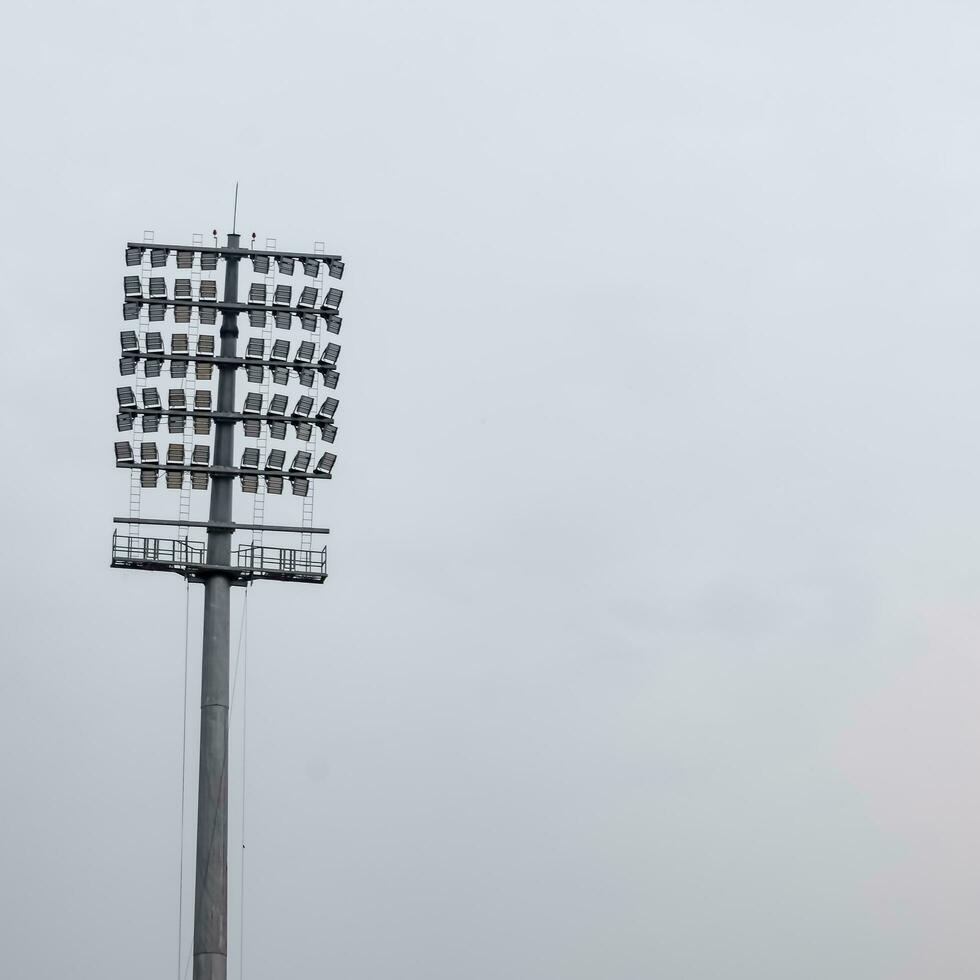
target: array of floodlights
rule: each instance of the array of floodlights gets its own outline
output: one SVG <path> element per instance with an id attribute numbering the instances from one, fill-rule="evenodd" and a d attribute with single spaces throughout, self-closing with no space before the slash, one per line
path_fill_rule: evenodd
<path id="1" fill-rule="evenodd" d="M 210 467 L 210 445 L 193 445 L 189 461 L 185 456 L 185 445 L 177 443 L 168 444 L 165 462 L 161 459 L 156 443 L 142 442 L 139 448 L 141 458 L 136 462 L 132 445 L 127 442 L 116 442 L 115 447 L 116 466 L 122 468 L 139 468 L 141 487 L 157 487 L 161 472 L 166 474 L 166 488 L 171 489 L 182 489 L 189 474 L 191 489 L 207 490 L 210 474 L 220 474 L 240 477 L 244 493 L 258 493 L 259 477 L 264 477 L 267 491 L 272 494 L 283 494 L 284 479 L 289 479 L 294 496 L 307 497 L 310 479 L 330 479 L 337 456 L 328 452 L 323 453 L 311 472 L 312 454 L 304 450 L 297 451 L 289 468 L 285 471 L 286 451 L 279 449 L 269 450 L 263 467 L 259 449 L 254 447 L 246 448 L 243 453 L 240 467 Z"/>
<path id="2" fill-rule="evenodd" d="M 276 285 L 270 298 L 266 284 L 256 282 L 250 285 L 247 303 L 227 303 L 218 300 L 216 280 L 200 279 L 196 298 L 191 278 L 175 278 L 173 298 L 169 297 L 164 276 L 149 276 L 145 296 L 140 275 L 124 276 L 124 320 L 136 320 L 143 306 L 147 307 L 150 322 L 163 321 L 168 307 L 173 309 L 175 323 L 189 323 L 192 309 L 197 308 L 201 324 L 215 325 L 218 310 L 247 314 L 252 327 L 262 328 L 270 313 L 279 329 L 289 329 L 294 317 L 305 330 L 314 331 L 322 317 L 328 331 L 335 334 L 340 332 L 342 320 L 338 312 L 344 292 L 338 288 L 327 289 L 319 305 L 319 289 L 313 286 L 303 286 L 293 304 L 293 286 L 284 284 Z M 326 263 L 330 277 L 341 279 L 345 264 L 339 259 L 328 257 L 309 257 L 298 259 L 294 256 L 246 252 L 257 274 L 267 274 L 273 259 L 282 275 L 293 275 L 298 260 L 306 276 L 319 277 L 321 263 Z M 195 252 L 200 255 L 200 269 L 215 270 L 222 250 L 150 248 L 151 268 L 166 267 L 171 250 L 175 252 L 177 269 L 193 269 Z M 126 265 L 139 265 L 147 248 L 132 245 L 126 249 Z"/>

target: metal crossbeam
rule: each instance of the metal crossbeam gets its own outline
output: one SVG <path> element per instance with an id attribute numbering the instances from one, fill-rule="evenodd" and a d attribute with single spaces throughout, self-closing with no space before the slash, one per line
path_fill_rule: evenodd
<path id="1" fill-rule="evenodd" d="M 315 527 L 309 528 L 296 526 L 256 524 L 250 524 L 231 522 L 197 521 L 180 519 L 172 520 L 145 518 L 132 519 L 128 518 L 113 518 L 115 524 L 128 524 L 132 523 L 148 525 L 205 528 L 211 528 L 223 530 L 263 530 L 287 533 L 305 533 L 330 534 L 330 528 Z"/>
<path id="2" fill-rule="evenodd" d="M 220 466 L 160 464 L 116 462 L 117 468 L 125 468 L 166 472 L 179 472 L 204 473 L 224 477 L 233 477 L 245 475 L 272 476 L 293 479 L 297 478 L 314 479 L 332 479 L 332 474 L 269 469 L 254 469 Z"/>
<path id="3" fill-rule="evenodd" d="M 335 362 L 284 361 L 252 358 L 226 357 L 211 355 L 170 355 L 140 352 L 125 352 L 120 355 L 120 359 L 171 361 L 177 362 L 222 364 L 236 366 L 266 366 L 272 368 L 280 367 L 298 371 L 310 369 L 326 372 L 333 372 L 337 370 Z"/>
<path id="4" fill-rule="evenodd" d="M 276 415 L 253 413 L 229 412 L 218 412 L 188 409 L 183 410 L 143 409 L 135 409 L 126 408 L 118 410 L 120 415 L 139 415 L 163 417 L 168 416 L 174 416 L 188 418 L 207 418 L 220 421 L 280 421 L 289 423 L 306 422 L 319 427 L 324 424 L 333 424 L 333 419 L 312 417 L 299 415 Z"/>
<path id="5" fill-rule="evenodd" d="M 194 308 L 208 308 L 223 312 L 236 313 L 258 312 L 271 313 L 288 313 L 293 316 L 314 315 L 325 317 L 339 316 L 339 308 L 329 307 L 296 307 L 281 305 L 250 304 L 220 300 L 216 301 L 207 301 L 176 299 L 153 297 L 124 297 L 124 304 L 154 306 Z"/>
<path id="6" fill-rule="evenodd" d="M 128 242 L 126 248 L 134 248 L 189 252 L 194 252 L 239 258 L 245 258 L 255 255 L 259 256 L 291 258 L 302 261 L 308 259 L 316 259 L 322 261 L 342 261 L 342 255 L 315 253 L 303 253 L 278 250 L 272 251 L 226 247 L 195 245 L 178 245 L 137 242 Z"/>

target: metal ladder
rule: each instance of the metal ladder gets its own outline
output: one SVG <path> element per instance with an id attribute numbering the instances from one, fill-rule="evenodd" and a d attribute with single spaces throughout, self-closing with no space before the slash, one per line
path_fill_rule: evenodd
<path id="1" fill-rule="evenodd" d="M 263 542 L 263 529 L 267 491 L 264 480 L 260 479 L 253 503 L 253 524 L 259 526 L 253 532 L 252 545 L 261 549 Z M 269 434 L 268 423 L 264 421 L 260 427 L 259 434 L 254 443 L 259 452 L 259 456 L 262 466 L 267 458 Z M 269 358 L 271 350 L 273 331 L 271 314 L 266 312 L 262 333 L 265 360 Z M 263 412 L 267 412 L 270 398 L 272 379 L 271 367 L 265 366 L 263 373 L 263 380 L 261 389 Z M 272 297 L 274 293 L 278 268 L 275 260 L 270 258 L 269 270 L 263 278 L 267 297 Z M 277 247 L 277 238 L 265 238 L 265 251 L 274 251 Z"/>
<path id="2" fill-rule="evenodd" d="M 195 363 L 188 361 L 182 385 L 189 410 L 193 408 L 197 384 Z M 182 481 L 179 500 L 179 521 L 190 521 L 192 487 L 186 473 Z M 188 336 L 188 351 L 196 354 L 200 320 L 198 308 L 193 307 L 190 322 L 186 325 Z M 200 260 L 200 253 L 194 250 L 194 264 L 190 272 L 192 298 L 199 302 L 201 277 Z M 190 460 L 192 451 L 194 436 L 194 422 L 190 417 L 185 420 L 182 438 L 185 460 Z M 193 246 L 198 247 L 203 245 L 203 234 L 195 233 L 192 237 Z M 178 537 L 187 540 L 189 528 L 185 525 L 178 528 Z"/>
<path id="3" fill-rule="evenodd" d="M 132 522 L 129 526 L 129 538 L 137 537 L 141 531 L 138 522 L 141 515 L 141 470 L 135 466 L 130 472 L 129 507 L 129 517 Z M 132 380 L 138 407 L 142 405 L 142 393 L 145 386 L 145 360 L 141 357 L 137 362 L 136 372 Z M 143 416 L 136 415 L 133 423 L 132 438 L 134 459 L 139 462 L 141 458 L 141 447 L 143 432 Z M 150 248 L 143 251 L 140 274 L 141 288 L 144 296 L 149 295 L 149 278 L 151 271 Z M 146 335 L 149 322 L 149 306 L 141 305 L 138 321 L 138 337 L 140 350 L 146 350 Z M 153 230 L 143 230 L 143 242 L 150 245 L 156 240 Z"/>

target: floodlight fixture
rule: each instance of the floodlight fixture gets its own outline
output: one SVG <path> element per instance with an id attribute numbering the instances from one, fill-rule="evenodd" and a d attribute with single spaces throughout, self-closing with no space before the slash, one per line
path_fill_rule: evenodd
<path id="1" fill-rule="evenodd" d="M 315 353 L 315 344 L 311 341 L 304 341 L 299 344 L 295 357 L 297 361 L 302 362 L 311 363 Z"/>
<path id="2" fill-rule="evenodd" d="M 303 266 L 305 275 L 309 277 L 316 278 L 319 274 L 320 260 L 313 258 L 307 258 L 303 260 Z"/>
<path id="3" fill-rule="evenodd" d="M 253 282 L 249 289 L 248 300 L 248 304 L 266 305 L 267 295 L 267 290 L 265 284 L 258 282 Z"/>
<path id="4" fill-rule="evenodd" d="M 287 428 L 285 421 L 275 420 L 269 420 L 267 423 L 271 438 L 282 441 L 281 440 L 285 439 Z"/>
<path id="5" fill-rule="evenodd" d="M 334 334 L 339 334 L 343 322 L 342 317 L 335 315 L 330 315 L 325 317 L 325 327 L 328 332 Z"/>
<path id="6" fill-rule="evenodd" d="M 333 397 L 327 397 L 320 407 L 317 413 L 317 418 L 327 420 L 332 422 L 339 407 L 339 400 Z"/>
<path id="7" fill-rule="evenodd" d="M 285 463 L 285 451 L 280 449 L 274 449 L 269 452 L 265 468 L 269 469 L 282 471 Z"/>
<path id="8" fill-rule="evenodd" d="M 217 300 L 217 284 L 215 279 L 201 279 L 199 286 L 199 294 L 200 300 L 209 302 Z"/>
<path id="9" fill-rule="evenodd" d="M 142 488 L 156 488 L 159 478 L 159 470 L 153 469 L 141 469 L 140 474 L 140 484 Z"/>
<path id="10" fill-rule="evenodd" d="M 176 265 L 178 269 L 193 269 L 194 252 L 191 250 L 186 250 L 178 249 L 176 252 Z"/>
<path id="11" fill-rule="evenodd" d="M 213 271 L 217 269 L 218 256 L 217 253 L 209 252 L 201 252 L 201 269 L 204 271 Z"/>
<path id="12" fill-rule="evenodd" d="M 174 280 L 174 298 L 178 300 L 192 300 L 191 280 L 188 278 L 179 278 Z"/>
<path id="13" fill-rule="evenodd" d="M 188 334 L 182 333 L 173 333 L 171 336 L 171 353 L 175 355 L 186 355 L 189 353 Z"/>
<path id="14" fill-rule="evenodd" d="M 292 416 L 309 417 L 314 407 L 314 399 L 310 396 L 302 396 L 298 398 L 293 410 Z"/>
<path id="15" fill-rule="evenodd" d="M 338 309 L 341 303 L 343 296 L 343 290 L 333 287 L 328 290 L 321 309 L 333 311 Z"/>
<path id="16" fill-rule="evenodd" d="M 244 449 L 241 462 L 241 468 L 246 469 L 258 469 L 260 460 L 259 449 L 255 447 L 248 447 Z"/>
<path id="17" fill-rule="evenodd" d="M 312 438 L 313 428 L 313 424 L 308 421 L 293 420 L 293 425 L 296 438 L 304 442 L 308 442 Z"/>
<path id="18" fill-rule="evenodd" d="M 185 324 L 191 322 L 191 307 L 187 306 L 175 306 L 173 309 L 174 319 L 176 323 Z"/>
<path id="19" fill-rule="evenodd" d="M 172 443 L 168 445 L 167 460 L 167 465 L 183 465 L 185 450 L 182 443 Z"/>
<path id="20" fill-rule="evenodd" d="M 336 389 L 339 381 L 340 376 L 338 372 L 333 370 L 322 371 L 322 381 L 325 386 L 330 389 Z"/>
<path id="21" fill-rule="evenodd" d="M 168 393 L 168 407 L 171 411 L 176 410 L 186 410 L 186 395 L 185 390 L 181 388 L 176 389 L 170 389 Z"/>
<path id="22" fill-rule="evenodd" d="M 136 246 L 131 246 L 126 248 L 125 253 L 126 266 L 137 266 L 141 264 L 144 249 Z"/>
<path id="23" fill-rule="evenodd" d="M 321 353 L 319 360 L 319 365 L 335 365 L 339 359 L 341 349 L 340 345 L 331 342 L 326 345 Z"/>
<path id="24" fill-rule="evenodd" d="M 146 464 L 159 464 L 159 459 L 158 452 L 156 444 L 152 442 L 142 442 L 140 445 L 140 462 Z"/>
<path id="25" fill-rule="evenodd" d="M 117 442 L 114 445 L 116 465 L 134 463 L 133 449 L 131 443 L 127 441 Z"/>
<path id="26" fill-rule="evenodd" d="M 288 340 L 280 339 L 273 342 L 270 355 L 270 360 L 275 361 L 289 361 L 290 342 Z"/>
<path id="27" fill-rule="evenodd" d="M 294 269 L 295 259 L 289 256 L 276 256 L 277 265 L 280 273 L 284 275 L 293 275 Z"/>
<path id="28" fill-rule="evenodd" d="M 148 434 L 157 432 L 159 428 L 160 416 L 156 414 L 144 414 L 142 418 L 142 428 L 144 433 Z"/>
<path id="29" fill-rule="evenodd" d="M 276 286 L 273 295 L 273 305 L 280 306 L 290 306 L 291 302 L 292 286 L 282 284 Z"/>
<path id="30" fill-rule="evenodd" d="M 155 410 L 161 410 L 162 404 L 158 389 L 154 387 L 143 388 L 142 394 L 144 409 Z"/>
<path id="31" fill-rule="evenodd" d="M 344 270 L 344 261 L 336 259 L 329 262 L 329 276 L 338 279 L 338 280 L 342 278 Z"/>
<path id="32" fill-rule="evenodd" d="M 296 452 L 293 461 L 290 466 L 290 472 L 307 473 L 311 459 L 311 453 L 301 450 Z"/>
<path id="33" fill-rule="evenodd" d="M 307 286 L 302 289 L 299 297 L 297 301 L 297 307 L 314 307 L 318 296 L 318 288 L 311 286 Z"/>
<path id="34" fill-rule="evenodd" d="M 300 324 L 302 328 L 311 332 L 317 330 L 318 320 L 316 313 L 305 312 L 300 315 Z"/>
<path id="35" fill-rule="evenodd" d="M 167 298 L 166 278 L 162 277 L 149 277 L 149 294 L 150 298 Z"/>
<path id="36" fill-rule="evenodd" d="M 117 430 L 121 432 L 133 431 L 134 427 L 134 415 L 130 413 L 120 413 L 116 415 Z"/>
<path id="37" fill-rule="evenodd" d="M 290 477 L 290 481 L 293 495 L 304 497 L 308 496 L 309 488 L 309 480 L 305 477 Z"/>
<path id="38" fill-rule="evenodd" d="M 311 388 L 315 380 L 315 371 L 311 368 L 298 368 L 297 371 L 298 379 L 301 386 Z"/>
<path id="39" fill-rule="evenodd" d="M 215 352 L 215 339 L 213 335 L 207 334 L 203 334 L 198 336 L 197 347 L 197 354 L 201 356 L 213 356 Z"/>
<path id="40" fill-rule="evenodd" d="M 314 472 L 329 476 L 335 463 L 337 458 L 335 454 L 324 452 L 317 463 Z"/>
<path id="41" fill-rule="evenodd" d="M 283 394 L 277 394 L 272 397 L 269 408 L 269 414 L 274 415 L 285 415 L 288 401 L 287 396 Z"/>
<path id="42" fill-rule="evenodd" d="M 198 444 L 193 446 L 191 462 L 193 466 L 208 466 L 210 462 L 210 446 L 206 444 Z"/>
<path id="43" fill-rule="evenodd" d="M 198 308 L 199 318 L 201 323 L 207 325 L 214 325 L 216 322 L 216 317 L 217 311 L 216 307 L 202 306 Z"/>
<path id="44" fill-rule="evenodd" d="M 176 414 L 169 414 L 167 420 L 168 432 L 171 434 L 181 434 L 185 433 L 187 416 Z"/>
<path id="45" fill-rule="evenodd" d="M 168 250 L 164 248 L 153 248 L 150 250 L 151 262 L 151 267 L 155 268 L 164 267 L 166 266 L 169 254 Z"/>
<path id="46" fill-rule="evenodd" d="M 270 260 L 268 256 L 264 255 L 253 255 L 251 258 L 253 268 L 253 272 L 257 274 L 268 274 L 270 267 Z"/>
<path id="47" fill-rule="evenodd" d="M 329 423 L 324 422 L 319 425 L 322 439 L 329 444 L 333 444 L 337 434 L 337 427 Z"/>
<path id="48" fill-rule="evenodd" d="M 148 354 L 164 354 L 164 346 L 161 333 L 158 331 L 151 331 L 146 333 L 146 349 Z"/>
<path id="49" fill-rule="evenodd" d="M 277 328 L 288 330 L 291 326 L 291 314 L 288 312 L 279 311 L 274 313 L 274 319 Z"/>
<path id="50" fill-rule="evenodd" d="M 248 314 L 250 326 L 255 329 L 263 329 L 266 322 L 267 314 L 265 310 L 249 310 Z"/>
<path id="51" fill-rule="evenodd" d="M 124 295 L 126 299 L 142 299 L 142 285 L 139 275 L 124 276 Z"/>
<path id="52" fill-rule="evenodd" d="M 282 476 L 272 475 L 266 475 L 265 480 L 267 493 L 277 495 L 281 495 L 283 490 L 284 481 Z"/>
<path id="53" fill-rule="evenodd" d="M 140 303 L 129 302 L 123 304 L 123 314 L 124 320 L 135 320 L 139 317 Z"/>

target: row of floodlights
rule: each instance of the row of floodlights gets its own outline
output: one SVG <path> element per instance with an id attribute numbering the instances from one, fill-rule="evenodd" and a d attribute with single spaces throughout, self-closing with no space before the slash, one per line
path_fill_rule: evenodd
<path id="1" fill-rule="evenodd" d="M 290 363 L 290 342 L 284 339 L 276 340 L 268 351 L 263 338 L 250 338 L 246 347 L 245 360 L 284 362 L 282 366 L 271 365 L 273 383 L 288 385 L 290 369 L 295 370 L 302 386 L 311 387 L 318 370 L 326 387 L 336 389 L 340 376 L 335 367 L 341 351 L 340 345 L 333 343 L 326 344 L 316 362 L 316 344 L 311 341 L 300 341 Z M 213 357 L 215 350 L 214 336 L 202 335 L 197 338 L 196 354 L 190 355 L 188 334 L 171 334 L 171 356 L 166 355 L 162 333 L 150 330 L 145 336 L 145 347 L 141 349 L 136 331 L 126 330 L 120 332 L 121 356 L 119 362 L 120 374 L 124 376 L 135 375 L 138 359 L 144 359 L 145 377 L 152 378 L 160 376 L 164 359 L 170 361 L 170 373 L 172 378 L 185 378 L 190 357 Z M 264 364 L 245 364 L 247 377 L 250 383 L 262 383 L 264 378 Z M 212 364 L 195 360 L 197 378 L 210 379 Z"/>
<path id="2" fill-rule="evenodd" d="M 206 445 L 195 445 L 192 450 L 188 469 L 184 444 L 171 443 L 168 447 L 166 461 L 162 462 L 155 443 L 140 443 L 140 463 L 136 463 L 132 445 L 127 442 L 116 442 L 114 446 L 116 465 L 123 467 L 139 467 L 141 471 L 141 487 L 157 487 L 161 471 L 165 473 L 167 489 L 181 489 L 189 472 L 191 488 L 207 490 L 209 474 L 214 471 L 210 468 L 210 447 Z M 261 458 L 258 448 L 246 448 L 243 453 L 240 470 L 253 472 L 240 472 L 243 492 L 257 493 L 259 476 L 265 476 L 268 491 L 274 494 L 282 494 L 284 475 L 290 480 L 293 494 L 304 497 L 308 495 L 311 455 L 308 451 L 297 451 L 288 471 L 284 473 L 286 451 L 275 449 L 268 452 L 264 468 L 260 466 Z M 313 469 L 312 476 L 329 479 L 337 457 L 334 453 L 324 452 Z"/>
<path id="3" fill-rule="evenodd" d="M 302 327 L 311 331 L 316 330 L 319 318 L 323 317 L 327 331 L 336 334 L 340 332 L 342 320 L 338 313 L 344 292 L 336 288 L 327 289 L 320 307 L 316 307 L 319 291 L 316 287 L 303 287 L 294 308 L 292 304 L 292 287 L 283 285 L 274 287 L 271 306 L 266 285 L 255 283 L 250 288 L 248 306 L 249 324 L 255 328 L 263 328 L 271 311 L 278 329 L 290 329 L 293 316 L 298 318 Z M 197 307 L 201 323 L 215 324 L 218 309 L 215 280 L 202 280 L 199 284 L 198 299 L 194 300 L 191 279 L 176 279 L 173 302 L 168 297 L 166 280 L 161 277 L 150 277 L 148 281 L 148 295 L 144 297 L 142 283 L 139 276 L 124 276 L 123 316 L 125 320 L 137 319 L 143 305 L 147 306 L 150 321 L 164 321 L 167 307 L 173 305 L 175 323 L 190 323 L 192 307 Z"/>
<path id="4" fill-rule="evenodd" d="M 163 248 L 128 246 L 125 251 L 126 266 L 136 266 L 142 264 L 144 252 L 149 248 L 151 268 L 161 268 L 167 265 L 171 249 Z M 177 269 L 193 269 L 195 250 L 200 256 L 200 269 L 205 270 L 216 270 L 219 252 L 210 250 L 175 249 Z M 297 258 L 289 255 L 255 255 L 250 256 L 254 272 L 260 274 L 268 274 L 271 267 L 271 259 L 274 258 L 280 274 L 293 275 Z M 327 265 L 329 276 L 341 280 L 344 270 L 344 262 L 339 259 L 320 259 L 307 257 L 299 260 L 306 275 L 313 278 L 319 277 L 321 261 Z"/>

